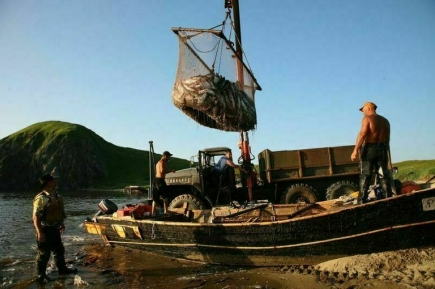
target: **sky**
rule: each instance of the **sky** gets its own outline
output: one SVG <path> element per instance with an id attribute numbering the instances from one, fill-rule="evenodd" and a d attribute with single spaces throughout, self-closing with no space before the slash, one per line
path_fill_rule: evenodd
<path id="1" fill-rule="evenodd" d="M 393 163 L 402 161 L 435 159 L 435 10 L 435 1 L 431 0 L 239 0 L 242 42 L 250 66 L 262 90 L 255 93 L 257 128 L 248 133 L 254 164 L 259 153 L 266 148 L 274 151 L 350 145 L 354 145 L 361 126 L 362 114 L 358 109 L 368 100 L 378 105 L 377 113 L 387 118 L 391 124 L 391 151 Z M 83 125 L 109 142 L 122 147 L 149 150 L 149 141 L 153 141 L 155 152 L 171 151 L 175 157 L 188 159 L 205 147 L 230 146 L 236 159 L 240 154 L 237 145 L 239 133 L 216 130 L 196 123 L 173 105 L 171 95 L 178 64 L 178 40 L 171 27 L 208 28 L 221 24 L 225 16 L 224 0 L 128 0 L 83 0 L 67 1 L 33 0 L 1 0 L 0 6 L 0 140 L 37 122 L 55 120 Z"/>

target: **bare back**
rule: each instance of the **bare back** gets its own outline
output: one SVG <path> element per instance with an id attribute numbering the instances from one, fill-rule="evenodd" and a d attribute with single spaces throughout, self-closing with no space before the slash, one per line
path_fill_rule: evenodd
<path id="1" fill-rule="evenodd" d="M 166 165 L 166 161 L 162 159 L 158 161 L 156 165 L 156 177 L 159 178 L 165 178 L 165 177 L 167 170 Z"/>
<path id="2" fill-rule="evenodd" d="M 390 124 L 388 120 L 382 116 L 377 114 L 373 114 L 364 117 L 363 122 L 363 128 L 361 129 L 366 129 L 365 140 L 364 138 L 364 143 L 389 143 L 390 139 Z"/>
<path id="3" fill-rule="evenodd" d="M 351 155 L 351 159 L 356 162 L 357 156 L 362 145 L 372 143 L 386 143 L 389 147 L 390 137 L 390 124 L 387 119 L 380 115 L 376 114 L 376 106 L 372 103 L 367 103 L 360 109 L 364 114 L 362 121 L 361 129 L 357 137 L 356 143 L 353 151 Z"/>

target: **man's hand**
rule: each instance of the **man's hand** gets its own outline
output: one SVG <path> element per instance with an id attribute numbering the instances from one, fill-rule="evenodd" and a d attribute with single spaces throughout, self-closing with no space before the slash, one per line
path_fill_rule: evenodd
<path id="1" fill-rule="evenodd" d="M 356 161 L 357 159 L 357 154 L 358 152 L 354 150 L 352 153 L 351 158 L 352 161 Z"/>
<path id="2" fill-rule="evenodd" d="M 45 234 L 43 232 L 39 232 L 37 235 L 37 241 L 41 243 L 44 243 L 46 241 Z"/>
<path id="3" fill-rule="evenodd" d="M 65 230 L 65 226 L 66 225 L 62 224 L 59 229 L 61 234 L 63 234 Z"/>

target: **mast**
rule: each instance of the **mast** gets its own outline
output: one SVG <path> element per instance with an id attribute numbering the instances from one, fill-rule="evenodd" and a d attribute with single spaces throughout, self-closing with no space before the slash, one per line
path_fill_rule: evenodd
<path id="1" fill-rule="evenodd" d="M 225 8 L 232 8 L 233 13 L 235 36 L 236 52 L 239 57 L 236 57 L 237 75 L 238 82 L 241 89 L 244 89 L 244 67 L 242 62 L 243 58 L 242 42 L 240 21 L 239 8 L 239 0 L 225 0 Z M 256 179 L 256 175 L 252 168 L 253 166 L 251 162 L 250 155 L 250 150 L 248 132 L 243 132 L 243 130 L 240 134 L 240 142 L 239 147 L 241 150 L 241 155 L 243 160 L 242 165 L 246 172 L 246 176 L 242 176 L 242 180 L 245 179 L 248 192 L 249 201 L 252 202 L 253 200 L 252 189 L 253 183 Z"/>
<path id="2" fill-rule="evenodd" d="M 243 65 L 239 59 L 243 59 L 242 41 L 241 34 L 240 18 L 239 11 L 239 4 L 238 0 L 231 0 L 232 4 L 234 22 L 235 38 L 236 53 L 238 54 L 239 58 L 238 60 L 237 58 L 237 75 L 239 84 L 242 89 L 243 89 L 244 83 L 244 72 Z"/>

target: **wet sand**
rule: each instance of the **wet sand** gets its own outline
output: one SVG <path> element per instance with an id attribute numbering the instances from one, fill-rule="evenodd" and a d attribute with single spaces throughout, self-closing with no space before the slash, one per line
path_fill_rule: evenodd
<path id="1" fill-rule="evenodd" d="M 34 282 L 34 261 L 30 260 L 18 269 L 14 269 L 10 276 L 2 278 L 1 288 L 147 288 L 205 288 L 218 289 L 242 288 L 269 289 L 274 288 L 301 289 L 344 288 L 342 289 L 373 288 L 387 289 L 396 288 L 435 289 L 435 248 L 412 249 L 347 257 L 328 261 L 312 266 L 299 265 L 275 267 L 249 267 L 209 265 L 160 256 L 141 251 L 118 247 L 109 247 L 99 243 L 83 246 L 68 262 L 79 270 L 77 275 L 59 276 L 53 268 L 48 269 L 48 276 L 54 280 L 42 286 Z M 1 267 L 7 268 L 12 264 L 0 264 Z"/>
<path id="2" fill-rule="evenodd" d="M 427 274 L 425 285 L 422 279 L 413 283 L 411 277 L 398 278 L 394 273 L 394 266 L 398 269 L 409 268 L 408 263 L 412 263 L 417 271 L 416 262 L 423 266 L 431 266 L 435 270 L 435 251 L 431 249 L 423 251 L 409 253 L 409 250 L 399 252 L 374 254 L 343 258 L 325 262 L 315 266 L 256 267 L 239 267 L 208 265 L 163 257 L 135 250 L 118 247 L 108 247 L 100 245 L 87 246 L 87 255 L 83 262 L 84 267 L 97 273 L 101 278 L 96 285 L 105 285 L 109 288 L 226 288 L 292 288 L 296 289 L 309 288 L 315 289 L 328 288 L 378 288 L 382 289 L 393 288 L 432 288 L 435 272 L 425 269 Z M 388 270 L 382 270 L 381 259 L 389 260 L 396 260 L 397 264 L 393 264 Z M 429 257 L 421 261 L 416 259 L 415 254 Z M 403 259 L 406 254 L 409 258 L 407 260 Z M 358 272 L 361 274 L 351 274 L 351 272 Z M 346 273 L 344 268 L 351 271 Z"/>
<path id="3" fill-rule="evenodd" d="M 105 247 L 97 245 L 87 247 L 88 254 L 84 262 L 84 266 L 93 268 L 101 272 L 105 272 L 103 282 L 121 288 L 314 288 L 330 288 L 330 286 L 317 281 L 315 275 L 292 273 L 288 269 L 277 267 L 265 267 L 257 268 L 237 267 L 210 265 L 174 259 L 159 256 L 139 251 L 117 247 Z"/>

